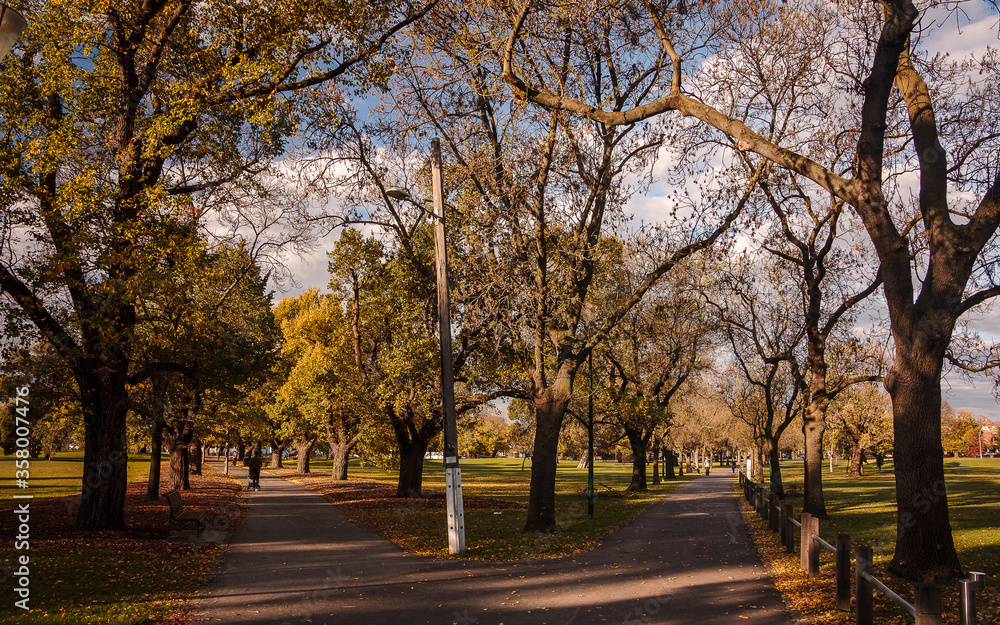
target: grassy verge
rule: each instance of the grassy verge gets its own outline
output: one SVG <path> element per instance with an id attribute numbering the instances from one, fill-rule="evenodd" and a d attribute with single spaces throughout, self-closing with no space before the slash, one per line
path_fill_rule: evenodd
<path id="1" fill-rule="evenodd" d="M 629 521 L 656 500 L 680 486 L 688 477 L 671 480 L 641 493 L 625 493 L 631 474 L 631 464 L 598 462 L 595 466 L 595 510 L 593 520 L 588 515 L 586 493 L 587 469 L 576 469 L 577 462 L 559 462 L 557 476 L 556 511 L 560 531 L 551 534 L 521 532 L 525 519 L 530 478 L 530 463 L 523 468 L 521 459 L 463 459 L 462 475 L 467 551 L 459 557 L 483 560 L 510 560 L 568 555 L 588 549 L 614 529 Z M 440 462 L 426 462 L 423 482 L 425 497 L 421 499 L 394 499 L 396 473 L 350 463 L 348 482 L 335 482 L 329 478 L 330 463 L 321 461 L 312 463 L 310 474 L 297 474 L 294 469 L 275 470 L 277 474 L 317 490 L 339 506 L 350 518 L 382 534 L 408 550 L 425 555 L 447 556 L 447 538 L 445 532 L 444 473 Z"/>
<path id="2" fill-rule="evenodd" d="M 83 451 L 57 453 L 49 461 L 42 458 L 30 459 L 30 492 L 35 500 L 80 493 L 82 486 L 83 464 Z M 3 480 L 0 486 L 0 508 L 5 507 L 12 501 L 10 497 L 15 488 L 11 479 L 15 474 L 15 455 L 0 455 L 0 476 Z M 128 472 L 128 481 L 132 482 L 148 474 L 149 454 L 136 454 L 129 457 Z M 165 465 L 168 457 L 163 456 Z"/>
<path id="3" fill-rule="evenodd" d="M 1000 623 L 1000 501 L 996 494 L 1000 489 L 1000 460 L 946 459 L 945 470 L 950 516 L 956 548 L 965 570 L 985 572 L 988 577 L 986 590 L 977 596 L 980 623 Z M 894 473 L 889 461 L 881 470 L 860 478 L 846 478 L 844 463 L 837 467 L 834 473 L 824 473 L 824 493 L 830 520 L 821 523 L 820 534 L 831 544 L 838 533 L 850 534 L 853 546 L 868 545 L 874 549 L 875 575 L 906 599 L 912 601 L 912 587 L 908 582 L 891 578 L 885 568 L 892 558 L 896 533 Z M 821 578 L 810 580 L 798 568 L 798 554 L 787 555 L 779 543 L 777 534 L 771 534 L 764 520 L 760 520 L 744 502 L 744 511 L 762 557 L 771 567 L 778 587 L 790 608 L 801 613 L 803 622 L 822 624 L 853 624 L 853 614 L 838 613 L 833 607 L 835 585 L 832 555 L 823 552 Z M 876 591 L 876 622 L 899 624 L 911 622 L 898 607 Z M 945 623 L 959 623 L 957 584 L 944 587 Z M 784 485 L 802 485 L 801 463 L 782 464 Z M 790 497 L 797 517 L 801 509 L 802 497 Z"/>
<path id="4" fill-rule="evenodd" d="M 82 462 L 71 459 L 32 462 L 31 493 L 37 498 L 30 500 L 30 549 L 15 551 L 11 539 L 17 532 L 9 489 L 0 503 L 0 532 L 5 538 L 0 554 L 0 578 L 4 578 L 4 600 L 0 608 L 0 622 L 52 624 L 163 623 L 174 617 L 218 557 L 228 531 L 238 523 L 243 514 L 239 484 L 207 466 L 203 476 L 191 476 L 192 489 L 181 493 L 185 507 L 207 513 L 207 527 L 198 538 L 193 530 L 177 531 L 170 526 L 168 507 L 163 499 L 153 502 L 145 500 L 146 466 L 142 461 L 130 461 L 125 511 L 128 530 L 121 532 L 80 532 L 74 527 L 76 512 L 79 506 Z M 20 555 L 29 556 L 30 612 L 14 607 L 12 574 Z M 51 463 L 47 481 L 36 487 L 36 476 L 44 476 L 43 467 Z M 160 491 L 169 489 L 165 474 Z M 78 494 L 52 496 L 59 493 L 74 492 Z"/>

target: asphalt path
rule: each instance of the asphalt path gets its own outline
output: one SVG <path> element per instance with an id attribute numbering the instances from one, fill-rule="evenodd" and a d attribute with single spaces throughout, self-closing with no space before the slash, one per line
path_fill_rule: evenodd
<path id="1" fill-rule="evenodd" d="M 189 604 L 189 622 L 220 622 L 241 625 L 327 624 L 378 625 L 385 623 L 451 625 L 586 625 L 599 623 L 695 625 L 739 623 L 789 625 L 793 622 L 751 544 L 733 493 L 733 474 L 720 470 L 688 482 L 611 535 L 592 551 L 562 558 L 499 563 L 430 558 L 408 554 L 389 541 L 347 520 L 337 507 L 307 488 L 264 473 L 260 492 L 246 492 L 248 514 L 235 533 L 220 570 Z"/>

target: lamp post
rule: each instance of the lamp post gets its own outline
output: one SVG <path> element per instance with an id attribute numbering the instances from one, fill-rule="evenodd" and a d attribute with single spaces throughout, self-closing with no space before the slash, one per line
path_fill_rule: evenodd
<path id="1" fill-rule="evenodd" d="M 442 409 L 444 424 L 444 457 L 449 547 L 449 554 L 465 552 L 464 510 L 461 486 L 461 474 L 458 461 L 456 416 L 454 398 L 454 379 L 451 342 L 450 302 L 448 286 L 443 183 L 440 142 L 436 137 L 431 142 L 431 161 L 435 232 L 435 250 L 441 356 L 441 375 Z M 405 189 L 386 189 L 386 195 L 393 199 L 409 202 L 424 212 L 430 212 L 413 198 Z"/>
<path id="2" fill-rule="evenodd" d="M 27 25 L 26 21 L 20 13 L 5 4 L 0 3 L 0 61 L 6 56 Z"/>

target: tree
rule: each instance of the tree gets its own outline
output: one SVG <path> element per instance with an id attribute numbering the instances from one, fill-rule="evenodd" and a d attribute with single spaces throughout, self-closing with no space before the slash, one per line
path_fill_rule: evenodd
<path id="1" fill-rule="evenodd" d="M 151 455 L 147 497 L 158 498 L 161 437 L 165 439 L 171 458 L 170 463 L 174 488 L 188 488 L 189 460 L 194 459 L 194 471 L 200 470 L 201 438 L 229 425 L 213 421 L 230 413 L 219 405 L 239 403 L 248 389 L 262 383 L 277 348 L 277 335 L 264 276 L 244 245 L 221 245 L 212 250 L 192 236 L 183 248 L 177 247 L 161 269 L 165 273 L 157 281 L 158 288 L 137 301 L 135 353 L 143 363 L 171 363 L 175 371 L 156 371 L 132 390 L 131 410 L 142 414 L 152 425 Z"/>
<path id="2" fill-rule="evenodd" d="M 5 397 L 14 397 L 16 387 L 27 386 L 30 390 L 28 405 L 5 404 L 2 437 L 4 453 L 11 454 L 15 447 L 15 416 L 26 419 L 30 425 L 29 452 L 34 456 L 41 452 L 50 460 L 57 451 L 63 451 L 68 443 L 77 435 L 81 434 L 82 416 L 72 376 L 52 346 L 43 339 L 33 345 L 10 350 L 5 354 L 0 382 L 0 392 Z M 80 435 L 78 443 L 85 442 Z"/>
<path id="3" fill-rule="evenodd" d="M 456 181 L 453 196 L 465 226 L 460 231 L 477 265 L 464 288 L 479 305 L 469 311 L 488 317 L 487 335 L 510 353 L 523 377 L 505 389 L 510 396 L 531 399 L 535 421 L 526 531 L 555 530 L 555 484 L 559 439 L 579 368 L 643 294 L 684 257 L 711 244 L 742 209 L 741 191 L 728 188 L 712 197 L 715 220 L 704 222 L 678 220 L 659 234 L 661 242 L 669 239 L 671 252 L 655 255 L 656 260 L 631 292 L 620 298 L 588 338 L 581 334 L 582 309 L 590 299 L 602 239 L 623 219 L 621 210 L 630 194 L 643 184 L 667 129 L 649 123 L 615 129 L 600 123 L 573 119 L 558 113 L 541 115 L 517 104 L 509 107 L 501 91 L 502 62 L 494 39 L 507 17 L 489 7 L 451 5 L 420 26 L 427 49 L 416 50 L 412 71 L 400 74 L 392 96 L 407 123 L 423 120 L 421 131 L 439 133 L 455 165 L 449 167 Z M 586 44 L 604 42 L 621 27 L 610 15 L 606 24 L 584 33 L 569 23 L 558 25 L 534 40 L 548 51 L 538 56 L 529 71 L 548 77 L 568 92 L 582 90 L 623 109 L 650 93 L 657 72 L 646 73 L 619 62 L 615 54 L 592 51 Z M 624 182 L 631 175 L 639 181 L 635 186 Z"/>
<path id="4" fill-rule="evenodd" d="M 780 498 L 785 498 L 781 475 L 779 440 L 799 412 L 803 388 L 798 375 L 797 355 L 806 334 L 803 311 L 796 301 L 798 295 L 794 286 L 797 276 L 794 269 L 769 257 L 754 263 L 749 253 L 743 253 L 732 260 L 720 278 L 716 292 L 724 295 L 722 301 L 707 300 L 715 310 L 731 348 L 734 364 L 726 381 L 730 389 L 720 389 L 735 416 L 749 425 L 768 456 L 770 490 Z M 743 384 L 734 384 L 734 375 L 741 376 Z"/>
<path id="5" fill-rule="evenodd" d="M 979 453 L 979 429 L 984 424 L 982 417 L 977 417 L 967 410 L 954 410 L 945 401 L 942 405 L 942 445 L 945 453 L 970 457 Z"/>
<path id="6" fill-rule="evenodd" d="M 700 258 L 690 258 L 647 293 L 643 301 L 634 306 L 609 337 L 607 347 L 598 351 L 599 356 L 608 363 L 606 377 L 606 393 L 612 418 L 623 430 L 631 451 L 633 474 L 627 490 L 646 491 L 646 464 L 650 441 L 654 441 L 654 434 L 669 424 L 669 404 L 684 384 L 706 366 L 705 352 L 711 349 L 718 338 L 711 317 L 703 314 L 698 282 L 705 265 Z M 622 268 L 613 274 L 618 289 L 624 283 L 630 291 L 632 285 L 642 277 L 627 268 L 639 266 L 636 259 L 628 258 L 622 264 Z"/>
<path id="7" fill-rule="evenodd" d="M 333 480 L 347 479 L 347 461 L 351 452 L 359 442 L 360 412 L 369 401 L 359 391 L 361 376 L 352 357 L 350 324 L 346 318 L 341 300 L 334 295 L 321 295 L 314 289 L 296 298 L 283 300 L 276 309 L 284 337 L 283 353 L 287 361 L 273 409 L 281 413 L 298 452 L 299 472 L 308 472 L 303 456 L 310 453 L 315 436 L 325 436 L 333 457 Z"/>
<path id="8" fill-rule="evenodd" d="M 906 579 L 931 579 L 938 575 L 959 576 L 962 570 L 952 540 L 945 495 L 926 509 L 920 492 L 929 484 L 943 483 L 940 437 L 941 372 L 957 320 L 964 314 L 1000 292 L 990 279 L 994 258 L 992 243 L 1000 221 L 1000 179 L 992 162 L 997 140 L 997 55 L 991 51 L 960 60 L 941 55 L 932 57 L 918 47 L 923 35 L 949 21 L 920 21 L 926 11 L 911 0 L 886 0 L 878 5 L 843 3 L 837 5 L 754 3 L 746 12 L 731 3 L 706 4 L 689 15 L 671 4 L 659 8 L 647 0 L 641 3 L 671 67 L 669 90 L 626 110 L 606 110 L 600 99 L 591 104 L 563 93 L 539 76 L 530 85 L 514 66 L 515 51 L 524 50 L 523 33 L 534 3 L 524 2 L 504 50 L 506 78 L 518 96 L 556 110 L 566 110 L 609 125 L 629 124 L 673 110 L 728 135 L 738 149 L 751 151 L 807 179 L 849 204 L 862 222 L 878 256 L 896 357 L 884 384 L 892 399 L 894 416 L 898 527 L 896 549 L 890 569 Z M 753 14 L 766 14 L 770 19 L 821 20 L 830 25 L 841 24 L 833 40 L 849 44 L 829 49 L 842 51 L 830 74 L 837 77 L 836 66 L 860 68 L 863 81 L 820 86 L 827 99 L 837 103 L 856 118 L 849 160 L 857 165 L 843 174 L 820 153 L 814 157 L 766 138 L 765 123 L 740 121 L 711 105 L 712 99 L 682 90 L 685 74 L 698 69 L 697 56 L 730 43 L 725 34 L 754 21 Z M 907 167 L 907 161 L 916 165 L 919 218 L 928 247 L 914 259 L 909 218 L 891 210 L 892 189 L 885 182 L 892 167 Z M 889 134 L 891 117 L 899 114 L 910 122 L 904 135 Z M 807 128 L 814 110 L 804 108 L 795 117 Z M 739 35 L 762 46 L 774 43 L 746 31 Z M 922 266 L 919 294 L 913 281 L 913 271 Z M 712 33 L 691 46 L 692 32 Z"/>
<path id="9" fill-rule="evenodd" d="M 832 425 L 839 439 L 847 446 L 849 459 L 848 476 L 858 477 L 862 475 L 865 451 L 883 454 L 892 447 L 892 432 L 890 408 L 887 397 L 872 383 L 853 387 L 841 394 L 833 405 L 832 416 Z"/>
<path id="10" fill-rule="evenodd" d="M 244 3 L 181 1 L 47 4 L 25 10 L 30 27 L 3 69 L 3 139 L 0 164 L 5 214 L 5 241 L 14 241 L 0 260 L 0 289 L 15 312 L 32 322 L 63 356 L 76 379 L 87 432 L 84 462 L 84 479 L 100 478 L 79 508 L 78 525 L 87 531 L 123 529 L 127 455 L 123 445 L 131 388 L 169 363 L 133 366 L 137 294 L 151 287 L 149 272 L 173 245 L 162 224 L 178 212 L 196 212 L 207 228 L 215 217 L 235 217 L 236 230 L 246 225 L 251 209 L 227 201 L 252 188 L 266 196 L 278 188 L 265 182 L 297 117 L 295 92 L 335 79 L 358 89 L 381 80 L 389 67 L 378 55 L 395 34 L 430 9 L 392 3 L 289 2 L 263 7 Z M 259 193 L 253 210 L 266 204 Z M 265 226 L 255 219 L 257 234 Z M 20 243 L 35 240 L 30 250 Z"/>

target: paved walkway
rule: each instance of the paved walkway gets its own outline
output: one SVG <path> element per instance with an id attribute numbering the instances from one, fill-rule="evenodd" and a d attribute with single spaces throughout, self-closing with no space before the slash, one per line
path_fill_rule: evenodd
<path id="1" fill-rule="evenodd" d="M 586 625 L 600 623 L 695 625 L 742 624 L 788 625 L 792 622 L 753 549 L 732 493 L 733 474 L 724 470 L 692 480 L 617 531 L 591 552 L 562 558 L 505 563 L 467 562 L 408 555 L 390 542 L 348 521 L 339 509 L 311 490 L 276 477 L 262 476 L 262 491 L 247 493 L 248 512 L 225 557 L 221 571 L 190 604 L 192 622 L 221 622 L 242 625 L 324 624 L 378 625 L 392 623 L 450 625 Z"/>

